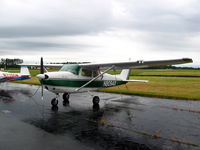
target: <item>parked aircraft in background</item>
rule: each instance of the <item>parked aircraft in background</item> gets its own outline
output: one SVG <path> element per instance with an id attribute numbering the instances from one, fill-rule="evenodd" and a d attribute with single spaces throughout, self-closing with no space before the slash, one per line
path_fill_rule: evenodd
<path id="1" fill-rule="evenodd" d="M 53 98 L 51 102 L 52 106 L 57 107 L 58 101 L 58 97 L 59 93 L 63 93 L 63 105 L 69 104 L 69 97 L 71 93 L 84 92 L 88 92 L 92 90 L 96 90 L 100 88 L 104 88 L 109 87 L 125 84 L 128 82 L 149 82 L 145 80 L 128 80 L 129 74 L 131 69 L 140 68 L 146 68 L 156 66 L 170 65 L 177 64 L 191 63 L 193 59 L 187 58 L 171 60 L 151 61 L 142 61 L 128 62 L 106 63 L 96 63 L 74 64 L 47 64 L 43 65 L 43 58 L 41 58 L 41 62 L 40 67 L 41 69 L 41 73 L 37 75 L 42 85 L 48 90 L 56 94 L 56 98 Z M 57 72 L 48 72 L 44 73 L 44 67 L 54 67 L 52 66 L 59 67 L 63 67 Z M 107 73 L 108 71 L 114 69 L 123 69 L 119 75 L 112 75 Z M 93 96 L 93 104 L 98 105 L 100 98 L 97 96 Z M 38 66 L 40 65 L 26 65 L 29 66 Z M 105 70 L 102 73 L 101 70 Z"/>
<path id="2" fill-rule="evenodd" d="M 29 79 L 31 78 L 30 73 L 27 67 L 28 66 L 21 66 L 20 71 L 20 73 L 14 73 L 4 72 L 0 72 L 0 82 L 12 81 L 17 80 L 24 80 Z"/>

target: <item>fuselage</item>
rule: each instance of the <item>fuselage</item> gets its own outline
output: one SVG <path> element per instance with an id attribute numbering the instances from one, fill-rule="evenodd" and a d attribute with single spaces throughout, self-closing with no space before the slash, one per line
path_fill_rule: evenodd
<path id="1" fill-rule="evenodd" d="M 86 84 L 91 80 L 96 77 L 100 74 L 100 71 L 98 69 L 92 70 L 84 70 L 75 65 L 74 66 L 73 70 L 71 66 L 70 70 L 69 68 L 65 68 L 65 70 L 62 69 L 58 72 L 51 72 L 43 74 L 40 74 L 37 76 L 40 80 L 43 85 L 45 85 L 45 88 L 50 91 L 56 93 L 70 93 L 77 92 L 77 89 L 83 86 L 85 87 L 83 89 L 82 87 L 79 91 L 79 92 L 83 92 L 87 91 L 94 90 L 102 88 L 110 87 L 127 83 L 127 82 L 122 80 L 118 75 L 111 75 L 106 73 L 103 75 L 99 77 L 90 83 L 88 85 L 84 86 Z"/>

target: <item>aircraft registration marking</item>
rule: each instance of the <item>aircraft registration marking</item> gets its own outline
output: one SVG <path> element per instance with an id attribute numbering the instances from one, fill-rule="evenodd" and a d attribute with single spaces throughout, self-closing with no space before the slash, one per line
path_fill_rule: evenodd
<path id="1" fill-rule="evenodd" d="M 7 73 L 3 73 L 3 76 L 6 78 L 16 78 L 20 76 L 17 74 Z"/>
<path id="2" fill-rule="evenodd" d="M 115 86 L 116 85 L 116 81 L 114 80 L 108 80 L 103 82 L 105 83 L 103 85 L 106 87 Z"/>

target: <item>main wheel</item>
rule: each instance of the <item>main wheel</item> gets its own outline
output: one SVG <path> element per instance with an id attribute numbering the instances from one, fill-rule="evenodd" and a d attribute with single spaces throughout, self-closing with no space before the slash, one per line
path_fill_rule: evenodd
<path id="1" fill-rule="evenodd" d="M 99 104 L 100 98 L 98 96 L 94 96 L 93 99 L 93 105 L 95 105 Z"/>
<path id="2" fill-rule="evenodd" d="M 64 93 L 63 96 L 63 100 L 69 100 L 69 96 L 70 97 L 69 93 Z"/>
<path id="3" fill-rule="evenodd" d="M 58 104 L 58 100 L 55 98 L 53 98 L 51 102 L 52 106 L 57 106 Z"/>
<path id="4" fill-rule="evenodd" d="M 57 112 L 58 110 L 58 106 L 52 106 L 51 110 L 52 108 L 52 112 L 53 111 Z"/>
<path id="5" fill-rule="evenodd" d="M 63 106 L 68 106 L 69 104 L 69 100 L 65 100 L 64 98 L 63 102 Z"/>

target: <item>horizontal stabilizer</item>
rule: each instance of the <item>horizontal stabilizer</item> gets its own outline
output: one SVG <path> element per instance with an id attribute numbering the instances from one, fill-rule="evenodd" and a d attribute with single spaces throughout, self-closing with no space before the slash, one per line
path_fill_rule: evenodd
<path id="1" fill-rule="evenodd" d="M 150 81 L 147 80 L 124 80 L 122 81 L 131 82 L 142 82 L 146 83 Z"/>

